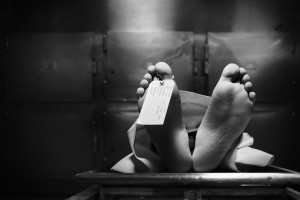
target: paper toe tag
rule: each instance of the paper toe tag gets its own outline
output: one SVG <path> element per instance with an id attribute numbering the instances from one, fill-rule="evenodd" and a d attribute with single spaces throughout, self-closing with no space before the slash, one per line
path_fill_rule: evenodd
<path id="1" fill-rule="evenodd" d="M 146 95 L 137 123 L 143 125 L 163 125 L 164 121 L 172 94 L 175 82 L 172 80 L 167 79 L 162 81 L 155 80 L 151 82 L 148 88 Z"/>

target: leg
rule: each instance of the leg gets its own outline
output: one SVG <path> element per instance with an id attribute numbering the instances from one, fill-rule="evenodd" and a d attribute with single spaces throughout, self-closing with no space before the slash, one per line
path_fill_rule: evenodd
<path id="1" fill-rule="evenodd" d="M 225 67 L 212 95 L 211 101 L 196 135 L 196 140 L 195 149 L 193 155 L 193 166 L 195 171 L 201 171 L 201 172 L 214 170 L 217 167 L 236 139 L 240 136 L 250 120 L 256 95 L 252 90 L 252 84 L 249 76 L 244 68 L 240 68 L 234 64 L 230 64 Z"/>
<path id="2" fill-rule="evenodd" d="M 145 126 L 154 144 L 166 167 L 170 170 L 176 172 L 185 172 L 191 169 L 192 165 L 192 159 L 189 147 L 189 141 L 187 132 L 184 124 L 180 97 L 177 85 L 175 84 L 166 116 L 165 120 L 164 125 L 149 125 Z M 156 73 L 162 76 L 165 75 L 172 75 L 172 70 L 166 63 L 160 62 L 155 65 L 148 68 L 148 73 L 144 77 L 140 85 L 141 87 L 137 89 L 138 105 L 139 110 L 141 110 L 147 90 L 148 86 L 153 79 L 155 77 Z"/>

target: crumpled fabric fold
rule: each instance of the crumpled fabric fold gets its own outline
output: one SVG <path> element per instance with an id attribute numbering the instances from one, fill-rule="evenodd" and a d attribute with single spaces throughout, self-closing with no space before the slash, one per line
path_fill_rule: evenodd
<path id="1" fill-rule="evenodd" d="M 167 171 L 163 164 L 159 155 L 155 152 L 151 146 L 152 142 L 144 126 L 138 124 L 135 122 L 127 132 L 128 138 L 132 153 L 128 155 L 115 164 L 111 169 L 113 171 L 128 173 L 157 173 Z M 254 140 L 248 133 L 242 133 L 238 139 L 227 153 L 221 162 L 218 167 L 220 169 L 239 172 L 246 171 L 254 167 L 263 167 L 271 165 L 274 159 L 274 156 L 260 150 L 252 148 Z M 196 93 L 180 90 L 181 102 L 185 125 L 188 133 L 196 131 L 200 125 L 207 108 L 210 101 L 210 97 Z"/>

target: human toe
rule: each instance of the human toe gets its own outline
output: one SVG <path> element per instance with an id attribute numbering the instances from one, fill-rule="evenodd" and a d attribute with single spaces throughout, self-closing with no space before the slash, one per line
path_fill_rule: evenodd
<path id="1" fill-rule="evenodd" d="M 239 71 L 240 69 L 240 75 L 243 76 L 247 74 L 247 70 L 245 68 L 241 67 L 240 67 Z"/>
<path id="2" fill-rule="evenodd" d="M 221 77 L 229 80 L 232 82 L 236 82 L 238 79 L 240 75 L 240 69 L 238 65 L 231 63 L 232 64 L 228 64 L 223 70 Z"/>
<path id="3" fill-rule="evenodd" d="M 145 92 L 145 89 L 141 87 L 139 87 L 136 92 L 137 98 L 138 99 L 142 98 Z"/>
<path id="4" fill-rule="evenodd" d="M 155 69 L 158 75 L 163 76 L 168 75 L 172 75 L 172 70 L 171 68 L 167 63 L 163 62 L 159 62 L 155 65 Z"/>
<path id="5" fill-rule="evenodd" d="M 145 74 L 143 78 L 148 81 L 149 85 L 152 80 L 152 78 L 151 74 L 147 73 L 148 74 Z"/>
<path id="6" fill-rule="evenodd" d="M 249 99 L 253 102 L 255 102 L 256 97 L 256 93 L 252 91 L 250 92 L 249 93 Z"/>
<path id="7" fill-rule="evenodd" d="M 150 65 L 147 69 L 148 73 L 153 77 L 156 75 L 156 71 L 154 70 L 156 70 L 154 65 Z"/>
<path id="8" fill-rule="evenodd" d="M 248 82 L 250 82 L 250 76 L 247 74 L 245 74 L 242 78 L 242 83 L 245 84 Z"/>
<path id="9" fill-rule="evenodd" d="M 149 85 L 149 83 L 146 79 L 142 79 L 140 83 L 140 87 L 145 88 L 143 89 L 147 89 Z"/>
<path id="10" fill-rule="evenodd" d="M 246 91 L 249 92 L 251 92 L 253 88 L 253 86 L 251 82 L 246 82 L 244 86 Z"/>

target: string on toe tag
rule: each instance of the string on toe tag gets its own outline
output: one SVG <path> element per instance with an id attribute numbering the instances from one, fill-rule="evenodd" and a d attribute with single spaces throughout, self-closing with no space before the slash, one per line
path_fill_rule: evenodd
<path id="1" fill-rule="evenodd" d="M 159 80 L 161 85 L 165 84 L 164 83 L 164 80 L 174 80 L 174 77 L 176 76 L 172 75 L 162 75 L 164 76 L 159 75 L 156 71 L 156 75 L 158 79 Z"/>

